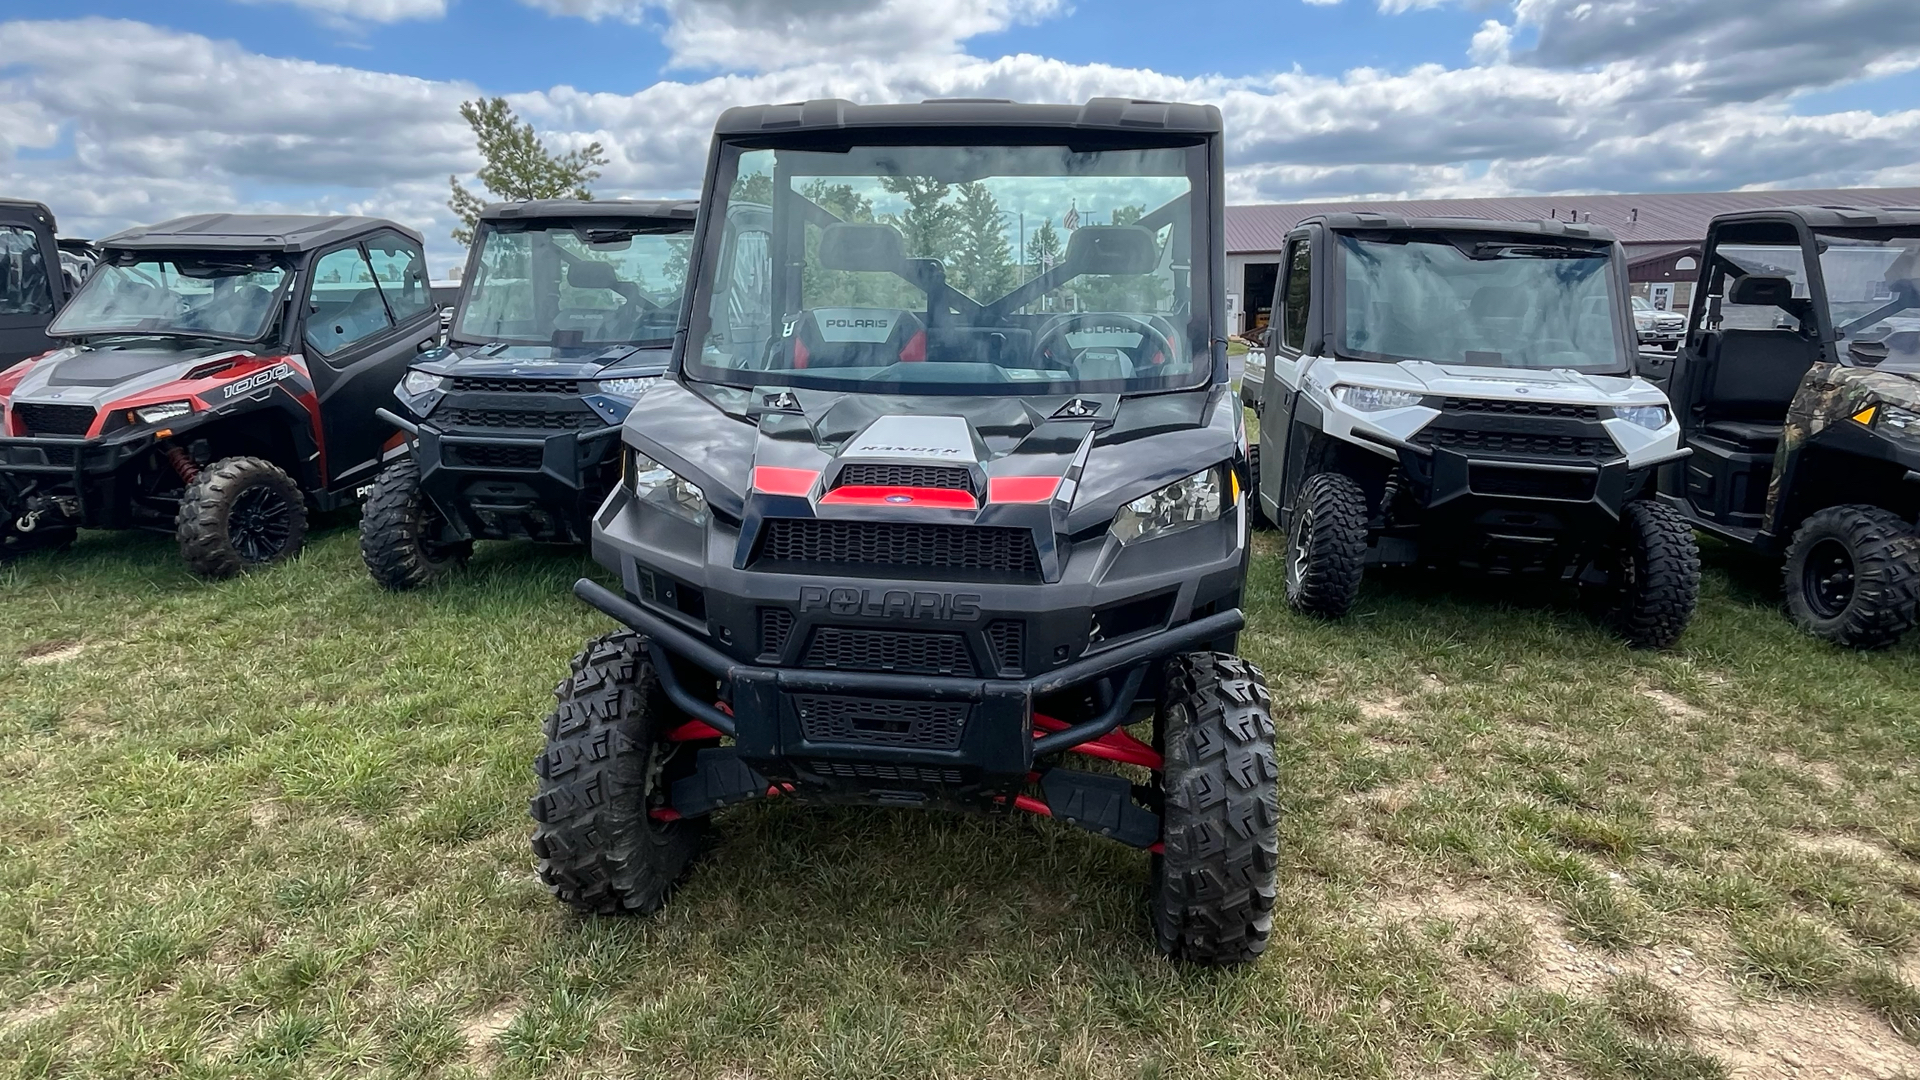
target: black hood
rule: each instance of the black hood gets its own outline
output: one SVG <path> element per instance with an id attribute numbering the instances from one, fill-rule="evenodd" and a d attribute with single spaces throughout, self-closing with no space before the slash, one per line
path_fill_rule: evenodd
<path id="1" fill-rule="evenodd" d="M 1052 499 L 1056 530 L 1071 533 L 1108 522 L 1123 503 L 1235 456 L 1238 433 L 1231 394 L 1218 386 L 1156 395 L 934 396 L 841 393 L 767 386 L 749 390 L 712 384 L 664 382 L 642 398 L 627 420 L 625 440 L 701 486 L 714 509 L 733 518 L 744 518 L 758 469 L 790 470 L 788 477 L 819 474 L 817 492 L 839 484 L 844 467 L 855 464 L 908 470 L 895 473 L 867 471 L 864 476 L 917 476 L 913 469 L 967 469 L 985 512 L 1001 491 L 1032 493 L 1048 477 L 1061 481 Z"/>
<path id="2" fill-rule="evenodd" d="M 568 347 L 498 343 L 481 344 L 459 344 L 422 355 L 413 367 L 433 374 L 448 375 L 458 374 L 472 377 L 577 379 L 595 377 L 607 369 L 617 367 L 636 376 L 657 375 L 664 371 L 670 354 L 669 347 L 625 344 Z"/>
<path id="3" fill-rule="evenodd" d="M 138 345 L 105 344 L 81 347 L 57 357 L 44 379 L 48 387 L 112 387 L 170 367 L 218 355 L 231 355 L 250 351 L 245 347 L 228 343 L 154 344 L 149 340 Z"/>

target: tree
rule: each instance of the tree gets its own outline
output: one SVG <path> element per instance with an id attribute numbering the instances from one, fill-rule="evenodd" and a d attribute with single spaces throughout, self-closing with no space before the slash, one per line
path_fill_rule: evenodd
<path id="1" fill-rule="evenodd" d="M 1050 269 L 1060 261 L 1063 253 L 1060 236 L 1051 223 L 1051 218 L 1042 219 L 1041 225 L 1033 232 L 1028 242 L 1028 262 L 1037 269 L 1031 272 L 1035 275 Z"/>
<path id="2" fill-rule="evenodd" d="M 484 189 L 499 202 L 557 198 L 592 199 L 589 184 L 600 176 L 599 168 L 609 162 L 599 142 L 556 156 L 544 148 L 531 124 L 521 121 L 501 97 L 463 102 L 460 111 L 473 130 L 484 163 L 476 175 Z M 462 224 L 452 234 L 457 243 L 471 244 L 483 201 L 465 188 L 457 176 L 450 176 L 451 196 L 449 205 Z"/>
<path id="3" fill-rule="evenodd" d="M 908 207 L 898 216 L 889 215 L 889 221 L 898 226 L 905 237 L 908 257 L 944 260 L 951 251 L 958 218 L 956 207 L 945 202 L 950 190 L 950 184 L 927 177 L 915 176 L 887 176 L 880 179 L 889 192 L 902 196 Z"/>
<path id="4" fill-rule="evenodd" d="M 1016 283 L 1012 257 L 1002 213 L 992 192 L 981 182 L 959 184 L 959 199 L 956 210 L 958 239 L 952 271 L 955 287 L 977 300 L 986 301 L 1009 293 Z"/>

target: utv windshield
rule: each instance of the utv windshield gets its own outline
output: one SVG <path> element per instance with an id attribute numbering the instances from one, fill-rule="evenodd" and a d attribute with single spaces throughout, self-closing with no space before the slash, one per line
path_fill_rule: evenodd
<path id="1" fill-rule="evenodd" d="M 724 148 L 719 176 L 727 197 L 710 202 L 706 252 L 693 303 L 693 326 L 683 367 L 691 378 L 734 384 L 933 394 L 1034 394 L 1134 392 L 1201 385 L 1211 374 L 1206 268 L 1205 149 L 1199 144 L 1148 149 L 1091 149 L 1054 145 L 855 146 L 830 150 Z"/>
<path id="2" fill-rule="evenodd" d="M 1340 354 L 1359 359 L 1391 361 L 1416 360 L 1456 366 L 1576 370 L 1599 373 L 1625 373 L 1629 360 L 1617 331 L 1615 312 L 1624 308 L 1614 289 L 1609 245 L 1570 243 L 1557 238 L 1463 233 L 1370 238 L 1363 234 L 1339 236 L 1344 279 L 1344 322 L 1339 332 Z"/>
<path id="3" fill-rule="evenodd" d="M 99 266 L 47 330 L 50 336 L 72 338 L 123 335 L 196 337 L 248 342 L 261 340 L 270 328 L 290 277 L 285 267 L 263 257 L 179 255 L 116 260 Z"/>
<path id="4" fill-rule="evenodd" d="M 567 346 L 623 344 L 669 346 L 677 329 L 692 235 L 684 230 L 669 232 L 610 220 L 547 228 L 508 228 L 492 222 L 482 227 L 476 265 L 451 334 L 459 341 Z"/>
<path id="5" fill-rule="evenodd" d="M 1817 234 L 1819 258 L 1829 302 L 1832 321 L 1846 356 L 1855 364 L 1920 374 L 1920 279 L 1920 236 L 1869 239 L 1859 236 Z"/>

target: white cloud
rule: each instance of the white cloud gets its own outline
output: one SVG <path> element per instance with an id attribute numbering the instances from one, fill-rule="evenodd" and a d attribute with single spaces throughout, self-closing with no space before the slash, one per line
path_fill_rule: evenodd
<path id="1" fill-rule="evenodd" d="M 1773 74 L 1763 93 L 1715 78 L 1715 68 L 1751 66 L 1737 56 L 1710 63 L 1656 43 L 1653 54 L 1554 67 L 1547 22 L 1482 24 L 1474 66 L 1423 65 L 1404 71 L 1357 69 L 1334 77 L 1291 71 L 1257 77 L 1186 77 L 1021 54 L 987 60 L 952 51 L 971 27 L 1056 10 L 1053 4 L 944 0 L 974 18 L 934 51 L 906 61 L 852 48 L 758 72 L 656 82 L 630 94 L 588 93 L 563 86 L 508 98 L 560 150 L 600 140 L 611 159 L 598 188 L 605 195 L 690 195 L 698 186 L 714 117 L 729 104 L 836 96 L 873 102 L 963 96 L 1070 102 L 1110 94 L 1218 103 L 1228 121 L 1229 190 L 1236 200 L 1911 183 L 1919 171 L 1920 109 L 1795 116 L 1792 95 L 1879 69 L 1894 71 L 1920 38 L 1858 40 L 1851 64 L 1829 41 L 1830 63 Z M 0 190 L 48 200 L 70 232 L 95 234 L 180 213 L 244 208 L 387 214 L 428 233 L 437 269 L 451 261 L 445 179 L 478 166 L 458 105 L 484 88 L 258 55 L 236 45 L 129 21 L 0 22 L 0 55 L 23 58 L 0 72 Z M 703 7 L 747 12 L 734 40 L 757 42 L 781 25 L 772 0 L 701 0 Z M 874 0 L 864 6 L 835 5 L 837 34 L 903 17 L 897 0 Z M 1524 0 L 1514 18 L 1560 19 L 1554 0 Z M 1540 44 L 1523 51 L 1501 35 L 1521 25 L 1541 31 Z M 26 160 L 18 150 L 57 148 L 46 160 Z M 1775 46 L 1763 35 L 1752 39 L 1764 58 Z"/>
<path id="2" fill-rule="evenodd" d="M 359 22 L 388 23 L 410 20 L 437 19 L 445 17 L 449 0 L 242 0 L 247 3 L 291 5 L 314 12 L 330 23 L 347 24 Z"/>
<path id="3" fill-rule="evenodd" d="M 1469 44 L 1468 55 L 1475 63 L 1482 64 L 1504 63 L 1508 61 L 1513 34 L 1512 28 L 1495 20 L 1486 20 L 1473 36 Z"/>

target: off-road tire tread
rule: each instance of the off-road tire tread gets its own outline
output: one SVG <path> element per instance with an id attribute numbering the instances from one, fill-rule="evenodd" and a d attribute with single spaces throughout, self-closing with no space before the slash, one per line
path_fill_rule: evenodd
<path id="1" fill-rule="evenodd" d="M 1893 645 L 1920 620 L 1920 537 L 1912 525 L 1888 509 L 1864 504 L 1847 504 L 1826 509 L 1809 516 L 1796 532 L 1788 552 L 1783 574 L 1787 608 L 1794 622 L 1810 633 L 1830 641 L 1862 650 L 1882 649 Z M 1805 555 L 1823 534 L 1843 540 L 1853 552 L 1856 596 L 1843 613 L 1833 620 L 1823 620 L 1807 606 L 1802 588 Z"/>
<path id="2" fill-rule="evenodd" d="M 1309 564 L 1297 587 L 1289 579 L 1287 592 L 1289 603 L 1298 611 L 1324 619 L 1338 619 L 1348 614 L 1356 601 L 1364 570 L 1367 548 L 1368 510 L 1366 494 L 1355 480 L 1339 472 L 1320 472 L 1306 479 L 1297 498 L 1304 515 L 1297 513 L 1289 531 L 1300 528 L 1300 516 L 1305 516 L 1311 531 L 1303 540 L 1309 546 Z M 1284 557 L 1292 560 L 1292 535 Z"/>
<path id="3" fill-rule="evenodd" d="M 447 557 L 433 560 L 421 543 L 422 505 L 417 461 L 406 459 L 388 466 L 379 476 L 364 506 L 359 533 L 361 554 L 371 576 L 382 587 L 395 592 L 427 586 L 467 562 L 472 544 L 450 545 Z"/>
<path id="4" fill-rule="evenodd" d="M 307 527 L 307 509 L 303 493 L 289 475 L 274 463 L 257 457 L 239 456 L 217 460 L 200 471 L 197 477 L 185 487 L 176 513 L 175 532 L 183 560 L 194 573 L 211 579 L 233 578 L 253 565 L 246 562 L 232 546 L 225 524 L 235 499 L 246 489 L 262 482 L 279 488 L 289 507 L 289 538 L 283 550 L 266 564 L 289 560 L 301 551 Z"/>
<path id="5" fill-rule="evenodd" d="M 1260 460 L 1261 448 L 1256 440 L 1248 449 L 1248 465 L 1249 477 L 1246 492 L 1250 528 L 1262 532 L 1276 528 L 1275 522 L 1268 517 L 1260 500 Z"/>
<path id="6" fill-rule="evenodd" d="M 1163 852 L 1154 857 L 1150 899 L 1151 917 L 1158 947 L 1168 956 L 1199 965 L 1222 966 L 1251 962 L 1264 951 L 1270 934 L 1277 889 L 1278 809 L 1275 733 L 1264 676 L 1254 665 L 1231 654 L 1195 652 L 1168 660 L 1158 722 L 1164 755 Z"/>
<path id="7" fill-rule="evenodd" d="M 1625 542 L 1642 556 L 1642 570 L 1632 595 L 1619 595 L 1615 627 L 1631 648 L 1660 650 L 1674 646 L 1698 607 L 1702 564 L 1693 528 L 1677 510 L 1662 503 L 1639 499 L 1624 506 L 1621 520 Z"/>
<path id="8" fill-rule="evenodd" d="M 572 674 L 555 688 L 556 707 L 545 720 L 546 746 L 534 763 L 539 786 L 529 808 L 537 824 L 532 839 L 538 874 L 557 898 L 582 914 L 645 915 L 657 911 L 684 877 L 701 849 L 706 818 L 653 822 L 643 801 L 649 743 L 683 719 L 661 689 L 643 636 L 626 629 L 593 640 L 572 660 Z"/>

